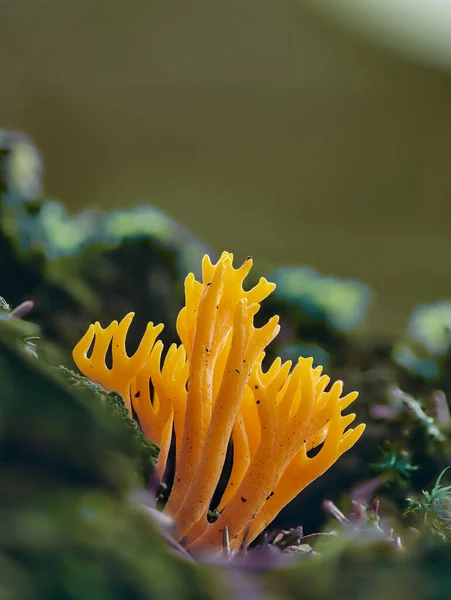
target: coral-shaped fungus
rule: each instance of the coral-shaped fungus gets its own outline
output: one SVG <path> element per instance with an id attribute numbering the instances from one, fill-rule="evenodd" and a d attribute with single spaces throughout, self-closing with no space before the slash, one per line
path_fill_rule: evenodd
<path id="1" fill-rule="evenodd" d="M 356 416 L 341 414 L 357 397 L 357 391 L 342 397 L 342 384 L 339 380 L 326 390 L 330 381 L 320 367 L 313 368 L 312 359 L 300 358 L 296 365 L 276 359 L 266 372 L 262 367 L 265 348 L 279 332 L 278 317 L 273 317 L 261 328 L 254 327 L 254 317 L 263 301 L 276 287 L 262 278 L 252 290 L 244 291 L 242 285 L 252 266 L 250 257 L 238 270 L 233 268 L 231 254 L 224 252 L 215 266 L 205 255 L 202 266 L 202 284 L 191 273 L 185 280 L 186 304 L 178 316 L 177 329 L 182 344 L 170 346 L 162 362 L 163 344 L 156 339 L 164 326 L 149 323 L 137 351 L 130 358 L 126 351 L 126 338 L 133 316 L 132 312 L 120 322 L 114 321 L 104 330 L 98 322 L 92 325 L 74 349 L 73 357 L 82 373 L 108 390 L 120 392 L 131 414 L 133 407 L 145 435 L 160 447 L 158 473 L 163 478 L 173 435 L 175 436 L 175 474 L 172 488 L 165 510 L 176 522 L 180 538 L 185 538 L 190 549 L 218 552 L 223 548 L 224 531 L 227 526 L 232 551 L 247 545 L 267 527 L 285 505 L 325 471 L 361 437 L 365 424 L 346 430 Z M 212 524 L 206 518 L 222 473 L 230 440 L 233 445 L 233 461 L 229 477 L 219 504 L 219 518 Z M 111 347 L 112 367 L 106 367 L 106 355 Z M 322 445 L 311 458 L 309 451 Z"/>

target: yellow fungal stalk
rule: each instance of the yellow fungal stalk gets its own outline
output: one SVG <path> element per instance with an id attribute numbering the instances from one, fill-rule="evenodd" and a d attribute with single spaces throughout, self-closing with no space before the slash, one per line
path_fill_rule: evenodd
<path id="1" fill-rule="evenodd" d="M 225 251 L 215 266 L 206 255 L 202 264 L 202 284 L 191 273 L 185 280 L 185 305 L 178 316 L 177 329 L 182 344 L 170 346 L 162 362 L 163 344 L 156 339 L 164 326 L 149 323 L 136 353 L 129 358 L 125 349 L 127 333 L 133 318 L 133 313 L 103 329 L 98 322 L 92 325 L 74 349 L 73 358 L 83 374 L 106 389 L 120 393 L 131 414 L 133 407 L 145 435 L 161 447 L 157 473 L 163 478 L 173 434 L 175 438 L 176 469 L 173 486 L 165 510 L 177 522 L 179 538 L 186 537 L 189 548 L 217 552 L 222 548 L 224 531 L 227 527 L 232 550 L 248 544 L 268 526 L 282 508 L 325 471 L 360 438 L 365 428 L 362 424 L 353 429 L 347 429 L 356 416 L 341 414 L 357 397 L 357 391 L 342 397 L 342 382 L 337 382 L 326 391 L 330 379 L 322 374 L 322 367 L 313 368 L 312 359 L 300 358 L 296 365 L 276 359 L 266 372 L 262 367 L 264 350 L 279 332 L 278 317 L 273 317 L 261 328 L 254 327 L 254 317 L 263 301 L 276 287 L 262 278 L 254 288 L 248 291 L 243 290 L 243 283 L 252 266 L 250 257 L 238 270 L 233 268 L 233 256 Z M 228 482 L 219 505 L 220 516 L 214 524 L 207 521 L 207 513 L 222 472 L 230 439 L 233 444 L 233 463 Z M 107 368 L 105 358 L 111 346 L 112 368 Z M 321 445 L 320 449 L 311 459 L 307 452 Z"/>

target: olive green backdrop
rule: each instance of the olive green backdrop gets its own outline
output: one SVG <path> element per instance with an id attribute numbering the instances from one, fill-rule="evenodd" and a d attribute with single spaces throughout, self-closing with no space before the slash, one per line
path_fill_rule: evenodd
<path id="1" fill-rule="evenodd" d="M 369 327 L 382 332 L 404 328 L 409 312 L 416 303 L 451 296 L 451 183 L 450 160 L 451 130 L 451 79 L 449 74 L 413 64 L 345 36 L 296 1 L 287 0 L 13 0 L 0 2 L 0 127 L 24 129 L 44 152 L 46 192 L 67 202 L 74 211 L 86 206 L 108 208 L 148 202 L 160 207 L 218 249 L 234 250 L 240 258 L 252 253 L 262 268 L 291 264 L 310 264 L 323 271 L 367 281 L 377 294 Z"/>

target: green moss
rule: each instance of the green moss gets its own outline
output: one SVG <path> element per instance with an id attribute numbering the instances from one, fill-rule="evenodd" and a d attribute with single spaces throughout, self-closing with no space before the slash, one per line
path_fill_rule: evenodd
<path id="1" fill-rule="evenodd" d="M 129 418 L 127 409 L 119 393 L 113 392 L 107 392 L 99 385 L 92 382 L 83 376 L 75 373 L 61 365 L 60 369 L 74 387 L 86 394 L 87 401 L 98 402 L 106 408 L 112 416 L 118 420 L 124 429 L 136 443 L 136 448 L 135 452 L 138 459 L 138 469 L 145 481 L 148 481 L 152 469 L 157 463 L 159 452 L 159 448 L 144 436 L 135 421 Z"/>
<path id="2" fill-rule="evenodd" d="M 132 426 L 116 394 L 107 394 L 72 374 L 73 385 L 56 369 L 29 355 L 24 346 L 21 329 L 14 320 L 0 321 L 0 446 L 1 466 L 0 489 L 0 567 L 1 597 L 10 600 L 88 600 L 124 600 L 209 599 L 218 597 L 216 584 L 204 569 L 174 555 L 163 541 L 148 513 L 130 500 L 131 493 L 142 481 L 136 472 L 137 462 L 145 470 L 155 463 L 157 452 L 155 447 L 143 442 L 138 430 Z"/>

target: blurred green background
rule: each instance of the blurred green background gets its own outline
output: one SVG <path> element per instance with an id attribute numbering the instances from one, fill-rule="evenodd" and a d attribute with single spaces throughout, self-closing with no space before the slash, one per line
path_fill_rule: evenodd
<path id="1" fill-rule="evenodd" d="M 44 153 L 46 193 L 66 202 L 73 212 L 87 206 L 105 209 L 149 203 L 159 207 L 217 249 L 234 251 L 240 259 L 253 254 L 260 269 L 307 263 L 322 272 L 362 280 L 371 286 L 376 296 L 367 328 L 382 333 L 403 330 L 414 305 L 451 296 L 451 176 L 449 164 L 451 137 L 451 74 L 447 69 L 446 35 L 439 39 L 430 23 L 415 16 L 420 38 L 408 23 L 415 0 L 391 3 L 403 11 L 387 15 L 388 30 L 372 13 L 356 15 L 363 5 L 370 8 L 373 2 L 252 0 L 13 0 L 0 3 L 0 127 L 25 131 Z M 406 42 L 395 26 L 398 22 L 412 35 Z M 446 28 L 444 15 L 435 22 Z M 422 21 L 428 31 L 421 40 Z"/>

